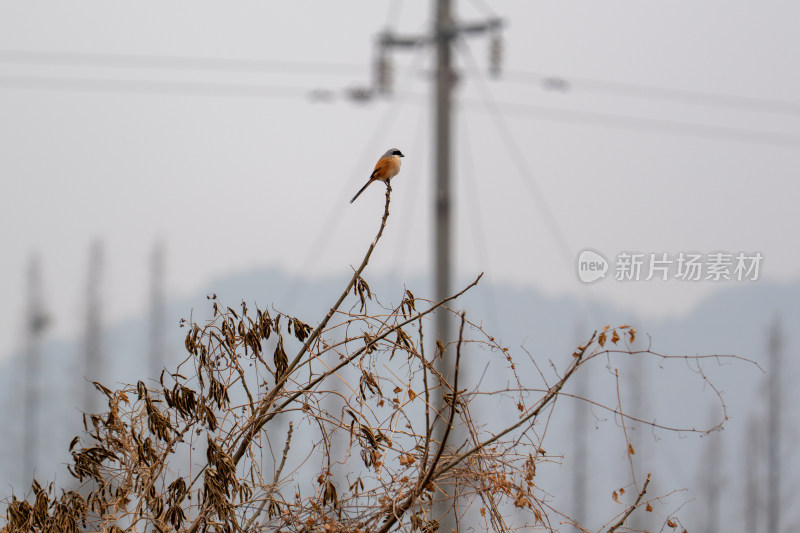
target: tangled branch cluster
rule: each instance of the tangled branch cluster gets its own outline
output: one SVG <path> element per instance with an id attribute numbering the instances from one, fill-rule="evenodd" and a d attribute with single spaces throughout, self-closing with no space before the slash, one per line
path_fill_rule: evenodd
<path id="1" fill-rule="evenodd" d="M 509 531 L 508 508 L 522 510 L 530 517 L 528 524 L 552 530 L 551 520 L 563 518 L 546 503 L 535 482 L 537 465 L 548 459 L 532 429 L 569 380 L 589 359 L 615 351 L 628 354 L 636 331 L 628 326 L 603 330 L 578 348 L 558 381 L 539 389 L 519 378 L 510 351 L 447 305 L 479 282 L 480 278 L 441 303 L 420 299 L 406 289 L 399 305 L 370 314 L 377 304 L 362 274 L 388 220 L 391 188 L 387 187 L 386 206 L 377 235 L 343 293 L 316 328 L 284 313 L 242 305 L 236 310 L 209 296 L 213 317 L 204 324 L 186 322 L 186 360 L 173 372 L 163 372 L 157 384 L 140 382 L 113 390 L 97 382 L 96 387 L 107 399 L 108 411 L 83 417 L 87 434 L 72 441 L 69 471 L 81 486 L 60 492 L 33 482 L 32 501 L 12 499 L 7 506 L 5 529 L 12 532 L 47 531 L 74 533 L 81 531 L 211 531 L 386 532 L 399 529 L 432 532 L 439 527 L 433 504 L 444 499 L 449 487 L 458 486 L 464 509 L 474 501 L 487 530 Z M 516 385 L 516 395 L 491 393 L 492 401 L 505 403 L 515 419 L 498 427 L 474 422 L 474 402 L 488 394 L 478 389 L 459 389 L 460 364 L 467 351 L 484 350 Z M 426 353 L 426 319 L 432 312 L 451 313 L 459 320 L 458 336 L 450 342 L 433 342 Z M 609 531 L 621 526 L 635 508 L 646 505 L 646 483 Z M 451 384 L 439 369 L 443 364 L 453 369 Z M 355 302 L 349 311 L 339 309 L 349 296 Z"/>

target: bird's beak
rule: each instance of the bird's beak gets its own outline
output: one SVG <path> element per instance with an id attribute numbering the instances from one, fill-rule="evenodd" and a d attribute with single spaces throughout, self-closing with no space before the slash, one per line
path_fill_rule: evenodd
<path id="1" fill-rule="evenodd" d="M 399 156 L 400 157 L 405 157 L 404 154 L 400 153 Z"/>

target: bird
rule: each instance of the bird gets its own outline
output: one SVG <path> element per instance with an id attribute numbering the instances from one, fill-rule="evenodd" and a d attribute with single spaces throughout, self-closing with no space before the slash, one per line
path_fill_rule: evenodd
<path id="1" fill-rule="evenodd" d="M 371 175 L 367 182 L 355 195 L 350 201 L 351 205 L 356 200 L 359 195 L 372 183 L 376 181 L 381 181 L 386 183 L 399 173 L 401 165 L 401 158 L 405 157 L 399 149 L 395 148 L 391 148 L 385 152 L 377 162 Z"/>

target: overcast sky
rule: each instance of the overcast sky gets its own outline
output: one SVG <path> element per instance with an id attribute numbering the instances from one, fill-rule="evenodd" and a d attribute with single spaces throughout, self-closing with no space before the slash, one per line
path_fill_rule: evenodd
<path id="1" fill-rule="evenodd" d="M 407 155 L 394 186 L 392 217 L 382 246 L 373 257 L 372 272 L 395 273 L 404 278 L 429 271 L 432 179 L 430 49 L 395 53 L 396 96 L 360 106 L 340 97 L 346 88 L 369 84 L 376 33 L 385 28 L 416 34 L 430 30 L 431 2 L 42 2 L 0 2 L 0 175 L 2 179 L 0 239 L 0 358 L 20 347 L 26 266 L 31 252 L 41 254 L 47 307 L 54 321 L 50 335 L 79 335 L 83 322 L 89 247 L 98 238 L 106 247 L 103 290 L 104 318 L 110 322 L 142 311 L 148 303 L 148 256 L 159 238 L 166 244 L 168 296 L 211 290 L 214 276 L 274 265 L 304 276 L 346 276 L 372 238 L 382 209 L 382 188 L 375 186 L 350 206 L 347 201 L 366 179 L 380 153 L 395 145 Z M 659 253 L 741 251 L 763 253 L 762 280 L 794 281 L 800 273 L 800 250 L 791 239 L 799 226 L 797 170 L 800 157 L 799 5 L 787 1 L 768 5 L 745 2 L 492 2 L 457 2 L 459 19 L 476 20 L 492 14 L 504 18 L 504 74 L 498 81 L 487 77 L 488 41 L 472 36 L 456 52 L 461 75 L 456 97 L 457 275 L 463 279 L 485 270 L 489 279 L 537 287 L 551 294 L 575 294 L 631 307 L 644 316 L 661 317 L 685 313 L 710 293 L 736 283 L 602 281 L 589 287 L 579 283 L 573 257 L 586 246 L 612 257 L 624 250 Z M 539 75 L 556 76 L 568 81 L 568 91 L 546 90 Z M 314 102 L 307 95 L 315 89 L 334 91 L 332 102 Z M 231 61 L 159 61 L 158 58 L 227 59 Z M 261 60 L 257 68 L 234 60 Z M 259 302 L 284 295 L 258 295 Z"/>

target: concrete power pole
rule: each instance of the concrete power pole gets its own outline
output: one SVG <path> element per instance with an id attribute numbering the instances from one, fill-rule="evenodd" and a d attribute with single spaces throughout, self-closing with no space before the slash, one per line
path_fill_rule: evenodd
<path id="1" fill-rule="evenodd" d="M 451 239 L 451 175 L 452 139 L 451 134 L 452 120 L 452 92 L 455 81 L 455 75 L 452 68 L 452 41 L 454 37 L 451 0 L 436 0 L 433 38 L 436 60 L 434 99 L 435 166 L 434 173 L 434 295 L 438 302 L 450 295 L 451 287 L 452 244 Z M 443 531 L 457 530 L 457 512 L 448 512 L 450 504 L 458 505 L 458 494 L 454 491 L 446 491 L 452 500 L 442 502 L 435 511 L 443 517 L 441 527 Z M 451 338 L 451 316 L 446 310 L 440 310 L 434 314 L 435 336 L 445 347 Z M 437 370 L 452 384 L 454 371 L 446 358 L 442 357 L 437 361 Z M 445 424 L 439 424 L 437 440 L 441 442 L 445 429 Z M 444 412 L 445 398 L 439 397 L 438 402 L 438 412 Z M 455 431 L 453 437 L 458 437 L 460 432 Z"/>
<path id="2" fill-rule="evenodd" d="M 95 241 L 90 248 L 87 284 L 85 355 L 84 378 L 90 382 L 104 379 L 104 360 L 102 344 L 102 316 L 101 287 L 104 256 L 103 242 Z M 91 383 L 86 383 L 84 387 L 84 408 L 87 413 L 92 413 L 97 405 L 97 394 Z"/>
<path id="3" fill-rule="evenodd" d="M 157 242 L 153 249 L 150 265 L 150 305 L 149 328 L 149 375 L 157 379 L 161 371 L 166 364 L 164 351 L 165 299 L 164 295 L 165 257 L 165 251 L 163 242 Z"/>
<path id="4" fill-rule="evenodd" d="M 494 18 L 474 23 L 455 22 L 453 0 L 435 0 L 434 21 L 431 35 L 399 36 L 387 30 L 380 36 L 376 78 L 378 94 L 391 95 L 389 51 L 394 48 L 413 48 L 430 45 L 435 48 L 436 68 L 433 100 L 434 108 L 434 149 L 435 153 L 434 174 L 434 293 L 436 300 L 442 300 L 451 295 L 452 253 L 452 155 L 452 93 L 457 77 L 452 64 L 453 45 L 461 35 L 491 32 L 494 36 L 491 72 L 496 74 L 499 70 L 499 51 L 498 30 L 503 26 L 500 18 Z M 450 318 L 447 312 L 440 311 L 435 314 L 435 337 L 445 345 L 452 339 Z M 438 369 L 451 383 L 453 370 L 449 361 L 442 358 L 438 362 Z M 456 526 L 451 513 L 441 525 L 441 531 L 449 531 Z M 444 424 L 439 424 L 437 428 L 440 433 L 444 431 Z"/>
<path id="5" fill-rule="evenodd" d="M 589 396 L 589 387 L 588 374 L 584 371 L 578 371 L 575 375 L 575 393 L 579 399 L 574 405 L 572 424 L 573 444 L 573 458 L 570 462 L 573 470 L 572 482 L 573 518 L 577 524 L 584 526 L 588 518 L 588 486 L 587 479 L 589 447 L 589 405 L 581 400 Z M 586 340 L 582 335 L 585 330 L 582 323 L 576 327 L 576 341 L 579 345 Z"/>
<path id="6" fill-rule="evenodd" d="M 499 32 L 503 24 L 502 19 L 494 18 L 472 23 L 455 22 L 452 0 L 435 0 L 434 23 L 431 35 L 399 36 L 388 30 L 384 31 L 378 40 L 379 50 L 376 79 L 379 94 L 391 94 L 391 86 L 389 51 L 395 48 L 415 48 L 432 44 L 435 49 L 436 65 L 433 103 L 434 107 L 434 161 L 434 292 L 436 300 L 442 300 L 451 294 L 452 251 L 452 181 L 451 177 L 452 143 L 452 93 L 457 77 L 452 65 L 453 44 L 461 35 L 491 33 L 493 37 L 490 72 L 498 74 L 500 58 Z M 438 313 L 435 321 L 436 337 L 446 343 L 450 338 L 448 313 Z"/>
<path id="7" fill-rule="evenodd" d="M 433 39 L 436 47 L 436 66 L 434 99 L 435 115 L 434 130 L 435 138 L 434 227 L 435 236 L 434 243 L 435 271 L 434 286 L 435 300 L 440 301 L 450 295 L 451 285 L 452 246 L 451 241 L 451 158 L 452 90 L 456 79 L 452 67 L 452 41 L 456 34 L 452 19 L 451 0 L 437 0 L 436 5 Z M 445 346 L 450 337 L 450 317 L 447 312 L 439 311 L 435 317 L 435 337 L 441 340 Z"/>
<path id="8" fill-rule="evenodd" d="M 38 419 L 41 393 L 40 389 L 41 347 L 43 335 L 48 323 L 48 318 L 44 310 L 42 301 L 41 264 L 38 256 L 34 255 L 30 260 L 27 276 L 27 303 L 25 329 L 25 373 L 23 459 L 22 463 L 23 467 L 22 480 L 25 480 L 34 473 L 38 457 Z"/>
<path id="9" fill-rule="evenodd" d="M 706 443 L 705 458 L 705 468 L 702 485 L 704 487 L 706 507 L 703 512 L 705 516 L 705 533 L 719 533 L 720 526 L 722 494 L 724 490 L 724 484 L 722 478 L 721 467 L 724 450 L 721 435 L 718 430 L 707 437 L 710 441 Z M 716 415 L 711 420 L 719 420 Z"/>
<path id="10" fill-rule="evenodd" d="M 630 401 L 626 402 L 626 409 L 633 417 L 643 420 L 648 412 L 648 388 L 647 384 L 648 378 L 644 358 L 631 358 L 627 366 L 628 374 L 628 382 L 630 389 Z M 636 453 L 630 458 L 634 465 L 636 475 L 640 477 L 651 470 L 650 465 L 645 464 L 643 458 L 649 455 L 645 452 L 646 444 L 646 431 L 644 425 L 633 421 L 627 421 L 629 437 Z M 628 522 L 632 530 L 645 530 L 646 513 L 633 513 L 630 517 Z"/>
<path id="11" fill-rule="evenodd" d="M 780 457 L 781 405 L 782 401 L 780 376 L 783 371 L 782 364 L 782 353 L 783 343 L 780 319 L 776 318 L 770 329 L 768 343 L 769 354 L 768 403 L 767 437 L 768 441 L 767 448 L 768 477 L 767 528 L 767 533 L 778 533 L 780 525 Z"/>
<path id="12" fill-rule="evenodd" d="M 760 527 L 762 523 L 761 517 L 763 506 L 763 461 L 762 456 L 764 427 L 761 417 L 751 415 L 745 435 L 745 453 L 743 457 L 743 470 L 745 474 L 744 503 L 744 520 L 746 531 L 754 533 L 761 531 Z"/>

